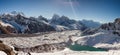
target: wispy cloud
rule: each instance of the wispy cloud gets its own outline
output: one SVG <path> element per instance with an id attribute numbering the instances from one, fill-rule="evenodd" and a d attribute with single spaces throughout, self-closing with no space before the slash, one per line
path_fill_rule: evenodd
<path id="1" fill-rule="evenodd" d="M 72 11 L 74 18 L 78 18 L 77 17 L 75 9 L 76 8 L 74 7 L 79 5 L 79 2 L 76 0 L 55 0 L 55 3 L 60 6 L 65 7 L 71 8 L 69 9 Z"/>
<path id="2" fill-rule="evenodd" d="M 76 0 L 70 0 L 72 1 L 68 0 L 54 0 L 56 4 L 61 5 L 67 6 L 71 6 L 70 3 L 71 3 L 75 6 L 79 5 L 79 2 Z"/>

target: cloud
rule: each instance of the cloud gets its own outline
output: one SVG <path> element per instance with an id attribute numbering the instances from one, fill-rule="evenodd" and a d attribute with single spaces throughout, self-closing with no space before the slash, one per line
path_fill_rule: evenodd
<path id="1" fill-rule="evenodd" d="M 56 4 L 62 7 L 66 7 L 70 9 L 72 12 L 74 17 L 77 18 L 76 11 L 75 10 L 75 6 L 78 6 L 79 4 L 80 3 L 76 0 L 56 0 L 56 2 L 55 0 Z"/>

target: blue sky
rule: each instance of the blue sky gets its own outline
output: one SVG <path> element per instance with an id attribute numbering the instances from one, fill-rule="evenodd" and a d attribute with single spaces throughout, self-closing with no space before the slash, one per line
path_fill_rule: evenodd
<path id="1" fill-rule="evenodd" d="M 80 20 L 85 19 L 97 21 L 105 23 L 107 22 L 111 22 L 115 20 L 113 19 L 120 17 L 120 0 L 0 0 L 0 13 L 2 13 L 14 11 L 22 12 L 27 16 L 33 16 L 37 17 L 37 16 L 41 15 L 47 18 L 51 18 L 53 15 L 54 14 L 63 15 L 67 16 L 72 19 Z"/>

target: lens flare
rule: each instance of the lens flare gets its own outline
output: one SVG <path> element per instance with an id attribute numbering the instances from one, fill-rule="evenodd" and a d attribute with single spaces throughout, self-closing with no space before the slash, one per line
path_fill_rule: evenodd
<path id="1" fill-rule="evenodd" d="M 77 16 L 75 10 L 75 9 L 71 0 L 69 0 L 70 5 L 75 18 L 77 18 Z"/>

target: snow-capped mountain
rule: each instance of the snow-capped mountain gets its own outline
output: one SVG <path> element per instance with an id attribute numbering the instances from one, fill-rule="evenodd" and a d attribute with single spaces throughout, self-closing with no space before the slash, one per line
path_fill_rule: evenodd
<path id="1" fill-rule="evenodd" d="M 87 28 L 98 28 L 101 24 L 101 23 L 93 21 L 94 20 L 87 20 L 83 19 L 85 20 L 78 21 L 84 24 Z"/>
<path id="2" fill-rule="evenodd" d="M 87 29 L 82 33 L 85 35 L 89 35 L 94 34 L 101 31 L 102 30 L 112 32 L 114 34 L 120 35 L 120 20 L 119 22 L 120 18 L 118 18 L 112 23 L 106 23 L 101 25 L 100 27 L 96 28 L 91 28 Z"/>
<path id="3" fill-rule="evenodd" d="M 81 23 L 78 22 L 78 21 L 70 19 L 69 18 L 65 16 L 61 16 L 61 18 L 59 15 L 55 14 L 55 16 L 54 14 L 50 22 L 51 25 L 52 23 L 53 27 L 54 25 L 56 29 L 70 30 L 78 29 L 79 30 L 84 30 L 85 28 L 85 26 Z"/>
<path id="4" fill-rule="evenodd" d="M 89 29 L 83 32 L 82 34 L 86 36 L 81 37 L 80 39 L 76 41 L 77 44 L 84 45 L 92 46 L 100 48 L 111 49 L 120 49 L 120 45 L 119 47 L 120 41 L 120 18 L 118 18 L 112 23 L 107 23 L 102 25 L 98 28 L 94 29 Z"/>
<path id="5" fill-rule="evenodd" d="M 83 21 L 78 21 L 71 19 L 67 18 L 69 17 L 64 16 L 60 16 L 56 14 L 53 15 L 52 19 L 49 19 L 49 20 L 46 18 L 42 16 L 38 16 L 37 18 L 35 17 L 26 17 L 23 12 L 18 12 L 14 11 L 10 13 L 5 13 L 1 15 L 0 16 L 0 20 L 4 23 L 11 25 L 16 31 L 13 33 L 35 33 L 40 32 L 53 31 L 57 31 L 72 30 L 81 30 L 82 31 L 88 28 L 89 27 L 90 27 L 94 28 L 99 26 L 98 23 L 97 22 L 89 21 L 85 21 L 81 20 Z M 90 24 L 85 24 L 88 22 Z M 97 24 L 95 24 L 96 22 Z M 91 25 L 93 26 L 90 26 Z"/>
<path id="6" fill-rule="evenodd" d="M 17 33 L 35 33 L 40 32 L 51 31 L 55 31 L 55 30 L 52 26 L 47 24 L 43 22 L 43 20 L 32 17 L 28 18 L 20 14 L 21 13 L 11 12 L 13 13 L 8 14 L 10 13 L 6 14 L 4 14 L 0 16 L 0 20 L 5 23 L 12 25 L 14 28 L 15 29 L 17 30 Z M 12 15 L 11 16 L 11 14 L 12 14 Z M 14 15 L 13 16 L 13 14 L 14 14 Z M 45 20 L 45 22 L 46 22 L 46 21 Z"/>

